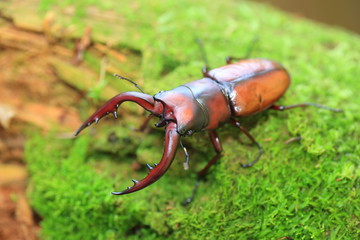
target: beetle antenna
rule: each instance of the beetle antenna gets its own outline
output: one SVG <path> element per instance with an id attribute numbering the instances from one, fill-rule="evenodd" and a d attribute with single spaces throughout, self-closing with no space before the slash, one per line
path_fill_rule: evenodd
<path id="1" fill-rule="evenodd" d="M 114 74 L 114 76 L 120 79 L 129 81 L 131 83 L 143 93 L 145 92 L 137 85 L 139 84 L 137 84 L 133 81 L 129 79 L 124 77 L 117 74 Z"/>
<path id="2" fill-rule="evenodd" d="M 207 72 L 209 68 L 209 66 L 206 53 L 203 42 L 202 42 L 200 38 L 196 38 L 196 41 L 199 47 L 204 64 L 205 62 L 205 68 Z"/>

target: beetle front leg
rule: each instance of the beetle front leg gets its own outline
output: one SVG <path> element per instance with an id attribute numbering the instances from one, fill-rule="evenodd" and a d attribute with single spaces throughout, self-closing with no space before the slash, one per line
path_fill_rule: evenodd
<path id="1" fill-rule="evenodd" d="M 207 173 L 209 169 L 222 155 L 223 148 L 222 148 L 220 140 L 216 132 L 217 131 L 210 131 L 209 134 L 211 141 L 216 152 L 216 154 L 207 164 L 202 170 L 198 172 L 197 177 L 194 188 L 190 197 L 189 197 L 181 204 L 184 206 L 188 205 L 193 199 L 194 198 L 198 188 L 201 180 L 204 180 Z"/>
<path id="2" fill-rule="evenodd" d="M 259 153 L 255 160 L 252 161 L 252 162 L 245 164 L 241 164 L 242 167 L 247 168 L 252 166 L 259 160 L 261 156 L 264 152 L 262 147 L 248 131 L 247 129 L 242 126 L 241 126 L 240 122 L 237 121 L 233 119 L 232 118 L 231 122 L 234 126 L 239 128 L 253 143 L 253 144 L 257 145 L 258 149 L 259 149 Z"/>
<path id="3" fill-rule="evenodd" d="M 190 157 L 186 148 L 183 144 L 180 138 L 180 145 L 183 150 L 186 157 L 186 159 L 183 165 L 184 169 L 184 170 L 188 170 L 189 169 L 189 165 Z"/>
<path id="4" fill-rule="evenodd" d="M 151 113 L 144 121 L 141 125 L 137 131 L 142 132 L 145 130 L 148 125 L 148 124 L 150 121 L 154 116 L 155 115 Z"/>

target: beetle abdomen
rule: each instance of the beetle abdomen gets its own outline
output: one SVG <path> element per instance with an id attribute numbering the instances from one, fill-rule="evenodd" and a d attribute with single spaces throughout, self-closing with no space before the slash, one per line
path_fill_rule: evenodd
<path id="1" fill-rule="evenodd" d="M 262 74 L 260 74 L 240 82 L 231 82 L 232 90 L 230 94 L 230 99 L 233 115 L 240 117 L 241 116 L 249 116 L 264 110 L 270 107 L 284 94 L 290 83 L 290 79 L 288 73 L 283 69 L 275 69 Z"/>
<path id="2" fill-rule="evenodd" d="M 286 70 L 278 63 L 264 59 L 246 59 L 209 71 L 209 75 L 218 81 L 223 82 L 227 89 L 231 107 L 232 115 L 239 117 L 252 115 L 268 108 L 274 104 L 284 93 L 290 84 L 290 77 Z"/>

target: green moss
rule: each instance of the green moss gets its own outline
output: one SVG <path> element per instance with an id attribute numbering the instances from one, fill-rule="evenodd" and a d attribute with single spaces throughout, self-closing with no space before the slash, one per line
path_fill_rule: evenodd
<path id="1" fill-rule="evenodd" d="M 293 78 L 292 86 L 280 102 L 285 105 L 307 101 L 345 109 L 343 114 L 339 114 L 316 108 L 299 109 L 283 112 L 268 112 L 257 118 L 255 124 L 249 121 L 250 131 L 263 146 L 266 152 L 260 162 L 250 169 L 242 169 L 238 163 L 249 161 L 257 154 L 257 149 L 251 146 L 247 138 L 227 125 L 218 131 L 224 147 L 224 156 L 210 171 L 207 182 L 202 183 L 195 201 L 187 208 L 182 207 L 180 202 L 192 192 L 196 170 L 201 169 L 214 154 L 206 134 L 200 133 L 184 140 L 191 155 L 191 169 L 187 172 L 182 170 L 183 154 L 180 150 L 173 165 L 165 176 L 155 184 L 139 192 L 125 196 L 112 196 L 109 191 L 122 190 L 131 178 L 140 179 L 146 175 L 146 168 L 132 169 L 133 161 L 153 163 L 158 161 L 162 151 L 163 131 L 153 130 L 147 135 L 130 131 L 141 124 L 141 113 L 134 111 L 122 115 L 115 125 L 107 126 L 105 120 L 74 140 L 58 140 L 49 138 L 33 137 L 28 141 L 26 154 L 32 177 L 30 193 L 32 204 L 42 217 L 42 236 L 47 239 L 190 239 L 277 239 L 287 236 L 297 239 L 357 239 L 360 234 L 359 158 L 360 154 L 359 96 L 360 56 L 360 40 L 358 36 L 281 13 L 263 5 L 246 2 L 227 1 L 221 4 L 215 4 L 205 1 L 154 1 L 130 3 L 122 0 L 122 5 L 113 10 L 122 17 L 122 23 L 107 23 L 105 18 L 101 23 L 112 28 L 111 33 L 102 33 L 107 28 L 94 25 L 93 34 L 99 32 L 118 44 L 141 52 L 142 60 L 139 69 L 144 79 L 143 88 L 151 94 L 161 90 L 165 90 L 201 77 L 201 55 L 194 40 L 197 36 L 203 39 L 211 66 L 223 65 L 225 56 L 229 55 L 242 57 L 254 36 L 261 38 L 251 56 L 271 58 L 280 62 L 290 71 Z M 91 1 L 77 1 L 72 3 L 76 9 L 101 3 Z M 83 26 L 92 21 L 87 11 L 80 13 Z M 301 136 L 303 140 L 287 144 L 283 143 L 293 136 Z M 44 0 L 42 7 L 48 9 L 53 5 Z M 108 141 L 111 133 L 116 136 L 115 141 Z"/>

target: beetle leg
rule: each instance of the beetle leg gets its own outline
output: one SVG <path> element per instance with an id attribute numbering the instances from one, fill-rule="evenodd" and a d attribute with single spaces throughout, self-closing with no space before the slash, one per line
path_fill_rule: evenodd
<path id="1" fill-rule="evenodd" d="M 203 180 L 205 177 L 210 167 L 222 156 L 221 152 L 223 151 L 220 140 L 217 135 L 216 131 L 210 131 L 209 134 L 210 138 L 216 152 L 216 154 L 212 159 L 212 160 L 208 162 L 206 166 L 200 171 L 198 172 L 197 177 L 194 188 L 192 192 L 191 196 L 186 199 L 185 200 L 182 204 L 184 206 L 188 205 L 193 199 L 194 198 L 200 183 L 200 180 Z"/>
<path id="2" fill-rule="evenodd" d="M 197 38 L 196 40 L 198 44 L 199 48 L 201 52 L 202 57 L 205 65 L 202 67 L 202 71 L 203 77 L 209 78 L 217 82 L 220 82 L 214 77 L 209 75 L 210 68 L 208 62 L 204 46 L 201 40 L 202 39 Z"/>
<path id="3" fill-rule="evenodd" d="M 254 37 L 252 41 L 250 43 L 246 51 L 246 53 L 244 57 L 240 58 L 236 57 L 232 57 L 228 56 L 225 60 L 227 64 L 231 64 L 233 62 L 231 61 L 237 60 L 235 61 L 243 60 L 249 58 L 254 48 L 256 43 L 257 43 L 259 39 L 258 37 Z"/>
<path id="4" fill-rule="evenodd" d="M 209 78 L 213 80 L 218 83 L 219 83 L 219 80 L 209 74 L 209 70 L 210 71 L 208 67 L 206 66 L 205 65 L 202 69 L 203 77 Z"/>
<path id="5" fill-rule="evenodd" d="M 226 63 L 227 64 L 231 64 L 232 62 L 232 61 L 236 60 L 237 61 L 242 60 L 245 58 L 240 58 L 227 56 L 225 59 Z"/>
<path id="6" fill-rule="evenodd" d="M 197 177 L 195 184 L 195 185 L 192 192 L 191 196 L 190 196 L 184 200 L 181 204 L 184 206 L 186 206 L 190 203 L 191 203 L 195 196 L 198 189 L 200 183 L 200 179 L 198 178 Z"/>
<path id="7" fill-rule="evenodd" d="M 220 153 L 223 151 L 221 143 L 216 131 L 210 131 L 209 134 L 211 141 L 216 152 L 216 154 L 211 161 L 209 161 L 205 167 L 200 171 L 198 173 L 198 178 L 201 179 L 205 178 L 209 168 L 220 158 L 222 154 Z"/>
<path id="8" fill-rule="evenodd" d="M 149 174 L 143 179 L 139 181 L 133 180 L 134 184 L 132 187 L 129 187 L 125 190 L 121 192 L 112 192 L 112 194 L 117 195 L 121 195 L 128 194 L 133 192 L 138 191 L 150 185 L 155 182 L 164 175 L 170 166 L 174 158 L 176 153 L 180 135 L 177 133 L 176 128 L 177 127 L 176 123 L 170 122 L 166 127 L 165 143 L 164 152 L 161 160 L 159 164 L 155 164 L 155 168 L 148 165 L 149 170 Z"/>
<path id="9" fill-rule="evenodd" d="M 253 143 L 254 144 L 259 148 L 259 154 L 256 158 L 256 159 L 249 163 L 245 164 L 241 164 L 241 166 L 245 168 L 250 167 L 256 163 L 260 158 L 261 156 L 264 152 L 262 147 L 248 131 L 247 129 L 242 126 L 241 126 L 240 122 L 237 121 L 233 119 L 231 119 L 231 122 L 234 126 L 239 128 Z"/>
<path id="10" fill-rule="evenodd" d="M 315 106 L 314 107 L 325 109 L 328 110 L 335 112 L 344 112 L 340 109 L 337 109 L 333 108 L 318 104 L 314 103 L 310 103 L 306 102 L 306 103 L 295 104 L 286 106 L 280 105 L 272 105 L 270 108 L 278 111 L 282 111 L 294 108 L 301 107 Z"/>
<path id="11" fill-rule="evenodd" d="M 226 64 L 232 64 L 233 61 L 238 61 L 243 60 L 248 58 L 246 57 L 248 54 L 244 57 L 233 57 L 229 56 L 225 58 Z"/>
<path id="12" fill-rule="evenodd" d="M 203 65 L 202 70 L 203 77 L 210 77 L 211 78 L 208 73 L 209 71 L 209 67 L 208 66 L 204 66 Z"/>
<path id="13" fill-rule="evenodd" d="M 151 113 L 144 121 L 140 127 L 139 127 L 138 131 L 142 132 L 143 131 L 145 130 L 149 122 L 154 116 L 155 115 Z"/>
<path id="14" fill-rule="evenodd" d="M 207 58 L 205 49 L 203 43 L 200 38 L 196 38 L 196 41 L 199 47 L 199 49 L 201 53 L 202 58 L 205 65 L 202 68 L 202 72 L 204 77 L 208 77 L 208 73 L 210 69 L 209 70 L 209 66 Z"/>
<path id="15" fill-rule="evenodd" d="M 186 160 L 183 165 L 184 169 L 184 170 L 188 170 L 189 168 L 189 164 L 190 158 L 188 152 L 186 148 L 183 144 L 180 138 L 180 145 L 184 152 L 186 157 Z"/>
<path id="16" fill-rule="evenodd" d="M 136 103 L 143 107 L 146 110 L 152 112 L 153 109 L 154 111 L 154 100 L 152 96 L 143 93 L 135 92 L 125 92 L 120 94 L 119 94 L 114 97 L 111 99 L 101 107 L 81 125 L 79 129 L 76 131 L 75 136 L 76 136 L 85 128 L 91 125 L 93 122 L 98 123 L 99 120 L 103 117 L 110 113 L 113 113 L 114 117 L 117 118 L 117 110 L 121 103 L 125 102 L 126 101 L 131 101 Z"/>
<path id="17" fill-rule="evenodd" d="M 219 83 L 219 81 L 214 77 L 209 74 L 209 70 L 205 65 L 202 69 L 203 77 L 209 78 L 213 80 L 214 80 L 214 81 Z"/>

